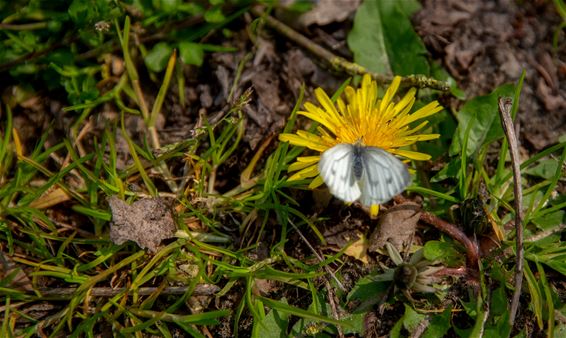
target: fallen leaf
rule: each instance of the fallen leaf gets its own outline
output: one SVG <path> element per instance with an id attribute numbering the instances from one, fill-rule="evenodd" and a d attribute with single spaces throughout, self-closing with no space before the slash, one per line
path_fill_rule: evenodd
<path id="1" fill-rule="evenodd" d="M 339 1 L 333 0 L 320 0 L 313 9 L 299 17 L 298 21 L 302 26 L 307 27 L 312 24 L 316 24 L 322 26 L 335 22 L 341 22 L 347 19 L 358 7 L 360 3 L 360 0 L 343 0 Z"/>
<path id="2" fill-rule="evenodd" d="M 377 227 L 370 236 L 369 243 L 369 251 L 374 252 L 384 247 L 386 242 L 390 242 L 395 248 L 401 252 L 405 246 L 409 243 L 415 232 L 417 223 L 420 217 L 420 205 L 410 202 L 395 206 L 382 213 Z"/>
<path id="3" fill-rule="evenodd" d="M 62 189 L 59 187 L 55 187 L 54 189 L 49 189 L 46 193 L 42 194 L 39 198 L 31 202 L 29 206 L 32 208 L 43 209 L 48 208 L 67 201 L 70 200 L 70 196 Z"/>
<path id="4" fill-rule="evenodd" d="M 119 245 L 129 240 L 136 242 L 143 249 L 147 248 L 152 252 L 156 252 L 162 240 L 173 237 L 177 228 L 172 217 L 171 211 L 171 207 L 163 198 L 148 198 L 139 200 L 130 205 L 114 196 L 108 199 L 112 214 L 112 222 L 110 228 L 110 238 L 112 242 Z"/>
<path id="5" fill-rule="evenodd" d="M 365 264 L 369 264 L 367 253 L 368 243 L 364 235 L 357 240 L 351 244 L 344 250 L 344 254 L 359 260 Z"/>

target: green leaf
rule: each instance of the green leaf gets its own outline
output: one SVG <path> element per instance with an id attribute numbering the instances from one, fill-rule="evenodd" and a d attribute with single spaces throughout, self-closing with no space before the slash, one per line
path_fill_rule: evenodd
<path id="1" fill-rule="evenodd" d="M 426 315 L 420 314 L 418 313 L 408 305 L 404 303 L 405 307 L 405 312 L 403 316 L 394 326 L 391 332 L 390 337 L 400 337 L 401 330 L 401 326 L 411 333 L 412 333 L 423 320 L 426 320 Z"/>
<path id="2" fill-rule="evenodd" d="M 543 160 L 539 162 L 536 166 L 524 170 L 524 173 L 529 175 L 534 176 L 540 177 L 546 179 L 551 179 L 555 174 L 558 168 L 559 164 L 556 159 L 546 159 L 548 160 Z"/>
<path id="3" fill-rule="evenodd" d="M 205 12 L 204 17 L 205 21 L 211 23 L 220 23 L 226 20 L 226 18 L 222 12 L 221 7 L 213 7 Z"/>
<path id="4" fill-rule="evenodd" d="M 202 65 L 204 58 L 204 52 L 202 47 L 200 44 L 191 42 L 180 42 L 179 45 L 179 53 L 182 60 L 185 64 L 200 66 Z"/>
<path id="5" fill-rule="evenodd" d="M 439 261 L 448 266 L 460 266 L 463 262 L 464 255 L 459 251 L 454 243 L 432 240 L 427 242 L 424 247 L 424 256 L 427 260 L 434 261 Z"/>
<path id="6" fill-rule="evenodd" d="M 353 326 L 351 322 L 347 320 L 339 320 L 332 318 L 316 314 L 298 307 L 291 306 L 283 302 L 263 297 L 256 297 L 260 300 L 267 306 L 273 309 L 300 317 L 306 319 L 337 325 L 340 325 L 346 327 L 351 327 Z"/>
<path id="7" fill-rule="evenodd" d="M 78 25 L 82 25 L 86 23 L 90 18 L 92 16 L 90 7 L 88 2 L 84 0 L 74 0 L 71 4 L 68 9 L 69 17 Z"/>
<path id="8" fill-rule="evenodd" d="M 542 292 L 538 280 L 534 275 L 531 270 L 528 264 L 524 264 L 524 270 L 526 283 L 528 287 L 531 298 L 531 306 L 537 320 L 538 327 L 542 330 L 544 326 L 543 321 L 543 303 Z"/>
<path id="9" fill-rule="evenodd" d="M 534 223 L 539 229 L 544 230 L 549 230 L 565 222 L 566 211 L 562 210 L 558 210 L 549 214 L 545 214 L 536 218 L 532 219 L 532 223 Z"/>
<path id="10" fill-rule="evenodd" d="M 179 0 L 158 0 L 160 1 L 156 1 L 155 7 L 162 10 L 163 12 L 168 13 L 172 13 L 178 10 L 179 6 L 181 5 L 181 1 Z"/>
<path id="11" fill-rule="evenodd" d="M 426 319 L 426 315 L 420 314 L 414 310 L 411 306 L 405 304 L 405 313 L 403 317 L 403 324 L 406 329 L 410 332 L 413 332 L 422 321 Z"/>
<path id="12" fill-rule="evenodd" d="M 74 0 L 71 4 L 68 9 L 69 16 L 73 21 L 76 25 L 81 26 L 93 24 L 94 22 L 102 20 L 107 20 L 112 19 L 111 15 L 111 11 L 110 1 L 101 1 L 79 0 Z"/>
<path id="13" fill-rule="evenodd" d="M 393 277 L 392 273 L 388 282 L 376 282 L 372 276 L 367 276 L 359 280 L 351 291 L 348 296 L 349 307 L 354 307 L 351 313 L 367 312 L 371 307 L 379 302 L 379 300 L 383 298 L 387 292 L 391 281 Z"/>
<path id="14" fill-rule="evenodd" d="M 428 62 L 426 57 L 427 51 L 419 37 L 415 32 L 410 21 L 410 15 L 419 8 L 418 2 L 413 0 L 404 0 L 402 1 L 364 1 L 357 11 L 354 21 L 354 25 L 348 36 L 348 44 L 354 55 L 355 62 L 365 67 L 370 71 L 383 74 L 396 74 L 400 75 L 421 74 L 428 75 L 430 71 Z"/>
<path id="15" fill-rule="evenodd" d="M 427 338 L 444 337 L 446 333 L 447 333 L 451 326 L 450 320 L 451 316 L 451 308 L 448 306 L 442 314 L 433 316 L 430 321 L 429 325 L 422 337 Z"/>
<path id="16" fill-rule="evenodd" d="M 451 178 L 458 178 L 460 171 L 461 164 L 461 160 L 460 158 L 456 158 L 444 165 L 444 166 L 436 175 L 431 178 L 430 182 L 438 182 Z"/>
<path id="17" fill-rule="evenodd" d="M 498 316 L 502 315 L 508 311 L 508 297 L 505 290 L 505 286 L 500 286 L 491 293 L 491 304 L 490 308 L 493 316 L 494 315 Z"/>
<path id="18" fill-rule="evenodd" d="M 144 60 L 146 65 L 151 71 L 155 72 L 159 72 L 165 69 L 167 63 L 170 56 L 174 49 L 167 43 L 163 42 L 160 42 L 155 45 L 147 55 Z"/>
<path id="19" fill-rule="evenodd" d="M 258 336 L 264 338 L 270 338 L 287 337 L 286 333 L 289 322 L 289 316 L 287 313 L 278 311 L 277 309 L 272 309 L 263 319 L 260 323 L 259 328 Z M 287 304 L 286 298 L 282 298 L 280 301 L 285 304 Z"/>
<path id="20" fill-rule="evenodd" d="M 454 135 L 452 144 L 450 148 L 450 155 L 454 156 L 462 153 L 462 146 L 466 131 L 469 126 L 470 129 L 466 152 L 466 156 L 470 156 L 476 152 L 479 148 L 504 136 L 499 116 L 498 109 L 498 97 L 511 97 L 514 92 L 514 86 L 510 83 L 499 87 L 488 95 L 475 97 L 466 103 L 457 114 L 458 127 Z"/>

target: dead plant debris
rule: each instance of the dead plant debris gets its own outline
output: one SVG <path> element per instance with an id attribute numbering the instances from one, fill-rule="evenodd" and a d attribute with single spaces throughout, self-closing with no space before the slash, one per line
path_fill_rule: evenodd
<path id="1" fill-rule="evenodd" d="M 110 226 L 110 239 L 116 244 L 120 245 L 130 240 L 136 242 L 140 248 L 149 250 L 154 253 L 158 251 L 160 243 L 165 239 L 172 238 L 177 228 L 172 217 L 170 204 L 164 198 L 144 198 L 137 201 L 130 205 L 115 196 L 113 196 L 107 200 L 112 212 L 112 222 Z"/>

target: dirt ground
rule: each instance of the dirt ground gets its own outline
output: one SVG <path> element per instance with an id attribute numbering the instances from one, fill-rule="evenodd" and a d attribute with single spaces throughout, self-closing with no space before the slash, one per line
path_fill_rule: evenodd
<path id="1" fill-rule="evenodd" d="M 566 45 L 563 34 L 558 34 L 561 43 L 554 45 L 553 40 L 562 19 L 557 13 L 552 1 L 524 1 L 502 0 L 492 1 L 424 0 L 422 9 L 413 16 L 414 28 L 422 38 L 433 60 L 441 64 L 464 91 L 467 98 L 487 94 L 501 84 L 518 81 L 523 69 L 526 73 L 520 103 L 518 125 L 523 153 L 527 156 L 557 143 L 566 133 Z M 231 97 L 237 97 L 249 88 L 253 88 L 252 100 L 244 109 L 247 119 L 243 144 L 217 175 L 216 191 L 224 192 L 234 187 L 250 159 L 265 139 L 281 132 L 298 97 L 302 83 L 306 88 L 306 100 L 314 101 L 312 90 L 320 86 L 332 94 L 348 76 L 330 71 L 325 64 L 283 37 L 267 28 L 252 42 L 245 28 L 255 18 L 248 14 L 231 25 L 234 33 L 228 42 L 221 35 L 212 35 L 204 42 L 238 47 L 235 53 L 212 53 L 201 68 L 185 67 L 187 105 L 182 107 L 176 94 L 178 87 L 174 83 L 159 117 L 158 129 L 162 144 L 182 141 L 193 136 L 195 128 L 201 126 L 205 116 L 212 123 L 228 113 L 227 103 L 236 75 L 241 78 Z M 15 110 L 14 127 L 18 129 L 24 145 L 31 148 L 41 133 L 52 125 L 54 129 L 46 143 L 54 144 L 69 132 L 67 127 L 76 116 L 62 110 L 65 105 L 64 93 L 43 92 Z M 311 39 L 336 54 L 351 59 L 345 38 L 352 24 L 353 11 L 344 20 L 296 28 Z M 366 233 L 370 230 L 361 211 L 348 212 L 348 220 L 333 227 L 321 230 L 328 242 L 328 247 L 316 247 L 317 250 L 335 250 L 353 234 Z M 117 118 L 116 108 L 109 104 L 103 106 L 90 121 L 93 134 L 102 133 L 107 122 Z M 142 140 L 144 127 L 140 118 L 129 116 L 125 122 L 130 133 Z M 159 89 L 145 74 L 141 74 L 144 92 L 151 106 Z M 369 271 L 367 267 L 350 264 L 341 273 L 352 282 Z M 128 148 L 125 140 L 117 134 L 120 166 L 125 169 L 128 159 Z M 302 197 L 309 214 L 319 213 L 321 206 L 315 204 L 309 192 L 294 192 Z M 463 101 L 447 95 L 441 98 L 441 103 L 455 114 Z M 301 244 L 293 248 L 295 258 L 308 257 L 310 250 Z M 232 294 L 223 299 L 223 307 L 237 306 Z M 254 254 L 260 259 L 266 256 L 269 249 L 259 247 Z M 386 316 L 376 320 L 375 326 L 390 327 Z M 286 290 L 278 290 L 276 286 L 268 285 L 269 292 L 285 295 Z M 225 336 L 230 336 L 230 322 L 224 322 Z M 120 67 L 120 60 L 108 60 L 109 65 Z M 238 74 L 239 64 L 245 61 L 242 73 Z M 345 217 L 342 210 L 336 212 L 335 217 Z M 298 236 L 289 242 L 302 243 Z M 274 235 L 266 230 L 266 236 Z"/>
<path id="2" fill-rule="evenodd" d="M 423 9 L 413 17 L 416 29 L 434 58 L 442 63 L 466 93 L 468 98 L 488 93 L 501 84 L 517 81 L 524 69 L 526 75 L 520 100 L 519 117 L 519 124 L 524 147 L 531 150 L 540 150 L 558 142 L 558 138 L 566 133 L 566 47 L 564 43 L 553 44 L 553 39 L 561 20 L 551 1 L 475 1 L 463 2 L 455 0 L 437 1 L 423 1 Z"/>

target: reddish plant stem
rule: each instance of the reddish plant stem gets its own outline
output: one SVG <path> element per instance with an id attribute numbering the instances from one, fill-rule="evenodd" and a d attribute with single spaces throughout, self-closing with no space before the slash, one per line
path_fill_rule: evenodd
<path id="1" fill-rule="evenodd" d="M 468 238 L 464 232 L 454 225 L 428 212 L 423 211 L 420 217 L 420 220 L 434 226 L 441 231 L 447 234 L 459 242 L 465 247 L 467 254 L 467 266 L 476 269 L 478 268 L 479 254 L 478 246 Z"/>

